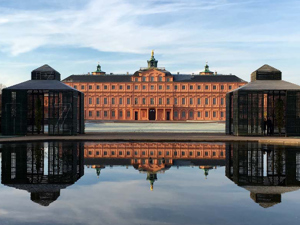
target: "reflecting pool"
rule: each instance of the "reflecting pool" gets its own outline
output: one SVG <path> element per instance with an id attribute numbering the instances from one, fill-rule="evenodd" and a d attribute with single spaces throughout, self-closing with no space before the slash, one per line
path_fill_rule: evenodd
<path id="1" fill-rule="evenodd" d="M 300 194 L 300 147 L 267 145 L 250 142 L 219 143 L 181 142 L 44 142 L 0 144 L 1 159 L 0 216 L 0 224 L 92 224 L 203 224 L 299 224 Z"/>

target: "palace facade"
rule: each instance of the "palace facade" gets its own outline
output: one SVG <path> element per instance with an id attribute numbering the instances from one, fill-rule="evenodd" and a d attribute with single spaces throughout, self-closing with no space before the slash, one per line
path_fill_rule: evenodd
<path id="1" fill-rule="evenodd" d="M 204 71 L 197 74 L 172 74 L 164 68 L 157 67 L 158 62 L 154 57 L 153 50 L 147 68 L 141 68 L 133 74 L 107 74 L 102 70 L 99 64 L 96 71 L 85 75 L 72 75 L 63 80 L 64 83 L 84 93 L 85 97 L 84 104 L 84 116 L 86 120 L 139 120 L 146 121 L 151 120 L 164 121 L 168 120 L 179 121 L 195 120 L 200 121 L 206 120 L 217 121 L 225 121 L 225 97 L 227 92 L 246 84 L 247 82 L 234 75 L 220 75 L 209 70 L 207 63 Z"/>

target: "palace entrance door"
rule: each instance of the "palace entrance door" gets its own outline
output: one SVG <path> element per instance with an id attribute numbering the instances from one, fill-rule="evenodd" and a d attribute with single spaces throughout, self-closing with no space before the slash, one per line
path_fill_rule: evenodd
<path id="1" fill-rule="evenodd" d="M 156 115 L 155 109 L 149 109 L 149 120 L 155 120 L 155 115 L 156 117 L 155 113 Z"/>
<path id="2" fill-rule="evenodd" d="M 135 115 L 135 120 L 138 120 L 138 112 L 136 110 Z"/>
<path id="3" fill-rule="evenodd" d="M 170 112 L 166 112 L 166 120 L 170 120 Z"/>

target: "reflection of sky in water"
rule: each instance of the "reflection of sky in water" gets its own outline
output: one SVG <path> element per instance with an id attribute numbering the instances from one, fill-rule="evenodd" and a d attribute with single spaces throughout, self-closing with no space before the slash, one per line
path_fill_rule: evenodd
<path id="1" fill-rule="evenodd" d="M 250 192 L 236 185 L 225 176 L 225 167 L 210 170 L 207 180 L 205 179 L 204 172 L 197 167 L 183 167 L 177 168 L 173 167 L 162 174 L 158 174 L 154 186 L 154 192 L 149 190 L 150 185 L 146 173 L 140 173 L 131 166 L 129 168 L 118 166 L 112 168 L 108 167 L 102 170 L 98 180 L 95 169 L 85 167 L 85 175 L 73 185 L 61 190 L 60 198 L 47 207 L 43 207 L 31 201 L 29 192 L 19 190 L 1 185 L 0 194 L 0 224 L 101 224 L 233 224 L 299 224 L 300 191 L 297 191 L 283 194 L 281 203 L 266 209 L 262 208 L 250 198 Z"/>

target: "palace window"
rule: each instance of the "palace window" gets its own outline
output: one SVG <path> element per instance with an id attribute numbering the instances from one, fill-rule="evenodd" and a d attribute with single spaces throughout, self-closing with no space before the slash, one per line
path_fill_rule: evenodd
<path id="1" fill-rule="evenodd" d="M 216 90 L 216 85 L 213 85 L 213 90 Z"/>
<path id="2" fill-rule="evenodd" d="M 154 77 L 150 77 L 150 81 L 153 82 L 154 81 Z"/>
<path id="3" fill-rule="evenodd" d="M 201 152 L 198 151 L 197 154 L 197 156 L 201 156 Z"/>
<path id="4" fill-rule="evenodd" d="M 130 117 L 130 111 L 127 111 L 127 117 Z"/>
<path id="5" fill-rule="evenodd" d="M 191 152 L 190 150 L 189 155 L 192 156 L 193 154 L 192 150 Z"/>
<path id="6" fill-rule="evenodd" d="M 193 86 L 191 84 L 190 86 L 190 90 L 193 90 Z"/>
<path id="7" fill-rule="evenodd" d="M 185 90 L 185 86 L 183 84 L 182 89 L 183 90 Z"/>
<path id="8" fill-rule="evenodd" d="M 111 116 L 114 117 L 115 117 L 115 111 L 113 109 L 111 112 Z"/>
<path id="9" fill-rule="evenodd" d="M 93 86 L 89 85 L 89 89 L 92 89 L 92 87 Z"/>
<path id="10" fill-rule="evenodd" d="M 197 104 L 200 105 L 201 103 L 201 99 L 199 97 L 197 100 Z"/>
<path id="11" fill-rule="evenodd" d="M 77 85 L 74 85 L 74 89 L 77 89 Z"/>
<path id="12" fill-rule="evenodd" d="M 201 86 L 199 84 L 197 88 L 198 88 L 199 91 L 201 88 Z"/>
<path id="13" fill-rule="evenodd" d="M 224 98 L 221 98 L 221 105 L 224 105 Z"/>
<path id="14" fill-rule="evenodd" d="M 83 84 L 81 87 L 82 91 L 84 88 Z"/>
<path id="15" fill-rule="evenodd" d="M 193 112 L 194 111 L 190 111 L 189 113 L 189 117 L 192 118 L 194 117 Z"/>
<path id="16" fill-rule="evenodd" d="M 231 84 L 230 86 L 229 84 L 229 90 L 233 89 L 232 88 Z"/>
<path id="17" fill-rule="evenodd" d="M 100 117 L 100 111 L 97 111 L 97 117 Z"/>
<path id="18" fill-rule="evenodd" d="M 162 77 L 160 75 L 158 79 L 160 80 L 158 81 L 162 81 Z"/>
<path id="19" fill-rule="evenodd" d="M 167 90 L 171 89 L 170 88 L 170 85 L 167 85 Z"/>
<path id="20" fill-rule="evenodd" d="M 122 151 L 119 151 L 119 155 L 122 155 Z"/>
<path id="21" fill-rule="evenodd" d="M 138 86 L 136 84 L 135 86 L 135 90 L 138 90 Z"/>
<path id="22" fill-rule="evenodd" d="M 142 100 L 142 104 L 146 104 L 146 99 L 144 97 Z"/>
<path id="23" fill-rule="evenodd" d="M 162 103 L 162 98 L 159 98 L 159 105 L 163 104 Z"/>
<path id="24" fill-rule="evenodd" d="M 216 112 L 213 112 L 213 117 L 216 117 Z"/>
<path id="25" fill-rule="evenodd" d="M 163 89 L 162 88 L 162 85 L 159 85 L 159 90 Z"/>
<path id="26" fill-rule="evenodd" d="M 130 155 L 130 151 L 128 151 L 127 150 L 126 155 Z"/>
<path id="27" fill-rule="evenodd" d="M 213 105 L 216 105 L 216 98 L 213 98 Z"/>
<path id="28" fill-rule="evenodd" d="M 186 116 L 186 112 L 184 111 L 182 111 L 182 118 L 185 118 Z"/>
<path id="29" fill-rule="evenodd" d="M 107 155 L 107 151 L 104 151 L 104 155 Z"/>
<path id="30" fill-rule="evenodd" d="M 130 85 L 127 85 L 127 90 L 130 90 Z"/>
<path id="31" fill-rule="evenodd" d="M 104 85 L 104 89 L 106 90 L 107 89 L 107 85 Z"/>
<path id="32" fill-rule="evenodd" d="M 97 84 L 96 89 L 98 89 L 99 91 L 100 87 L 99 84 L 98 86 Z"/>
<path id="33" fill-rule="evenodd" d="M 170 104 L 170 100 L 171 99 L 167 98 L 167 104 Z"/>
<path id="34" fill-rule="evenodd" d="M 138 98 L 135 98 L 135 104 L 138 104 Z"/>
<path id="35" fill-rule="evenodd" d="M 221 90 L 224 90 L 224 85 L 221 85 Z"/>
<path id="36" fill-rule="evenodd" d="M 193 98 L 190 98 L 190 104 L 193 104 Z"/>
<path id="37" fill-rule="evenodd" d="M 208 105 L 209 103 L 209 99 L 207 98 L 205 98 L 205 104 Z"/>
<path id="38" fill-rule="evenodd" d="M 150 98 L 150 104 L 154 104 L 154 98 Z"/>
<path id="39" fill-rule="evenodd" d="M 142 81 L 146 81 L 146 77 L 142 77 Z"/>
<path id="40" fill-rule="evenodd" d="M 151 86 L 151 90 L 154 90 L 154 86 L 152 84 Z"/>
<path id="41" fill-rule="evenodd" d="M 221 118 L 225 117 L 224 116 L 224 112 L 221 112 Z"/>
<path id="42" fill-rule="evenodd" d="M 177 99 L 178 98 L 174 98 L 174 104 L 177 105 L 178 104 Z"/>
<path id="43" fill-rule="evenodd" d="M 107 98 L 104 98 L 104 104 L 107 104 Z"/>
<path id="44" fill-rule="evenodd" d="M 146 88 L 145 84 L 144 86 L 143 84 L 143 90 L 147 89 Z"/>
<path id="45" fill-rule="evenodd" d="M 123 88 L 122 84 L 121 86 L 120 84 L 119 89 L 122 90 Z"/>
<path id="46" fill-rule="evenodd" d="M 112 104 L 115 104 L 115 99 L 114 98 L 110 99 L 112 100 Z"/>
<path id="47" fill-rule="evenodd" d="M 209 117 L 209 114 L 206 110 L 205 115 L 205 117 Z"/>
<path id="48" fill-rule="evenodd" d="M 176 91 L 178 87 L 178 86 L 176 84 L 174 87 Z"/>
<path id="49" fill-rule="evenodd" d="M 106 111 L 104 111 L 104 117 L 107 117 L 108 116 L 108 112 Z"/>
<path id="50" fill-rule="evenodd" d="M 170 78 L 167 78 L 167 82 L 171 81 L 170 80 Z"/>
<path id="51" fill-rule="evenodd" d="M 122 118 L 123 116 L 123 111 L 119 111 L 119 117 Z"/>
<path id="52" fill-rule="evenodd" d="M 208 90 L 209 88 L 208 84 L 207 86 L 206 84 L 205 89 Z"/>
<path id="53" fill-rule="evenodd" d="M 92 117 L 92 111 L 89 111 L 89 117 Z"/>
<path id="54" fill-rule="evenodd" d="M 89 98 L 89 104 L 92 104 L 92 98 Z"/>
<path id="55" fill-rule="evenodd" d="M 130 104 L 130 98 L 127 98 L 127 104 Z"/>
<path id="56" fill-rule="evenodd" d="M 185 103 L 185 98 L 182 98 L 182 105 L 186 104 Z"/>
<path id="57" fill-rule="evenodd" d="M 201 117 L 201 111 L 200 113 L 199 111 L 197 116 L 200 117 Z"/>
<path id="58" fill-rule="evenodd" d="M 96 100 L 96 104 L 100 104 L 100 99 L 98 97 Z"/>
<path id="59" fill-rule="evenodd" d="M 138 78 L 135 78 L 135 82 L 139 81 L 138 80 Z"/>
<path id="60" fill-rule="evenodd" d="M 123 99 L 121 98 L 119 98 L 119 104 L 122 105 L 123 103 Z"/>
<path id="61" fill-rule="evenodd" d="M 174 111 L 174 117 L 177 118 L 178 118 L 178 112 L 176 111 Z"/>

